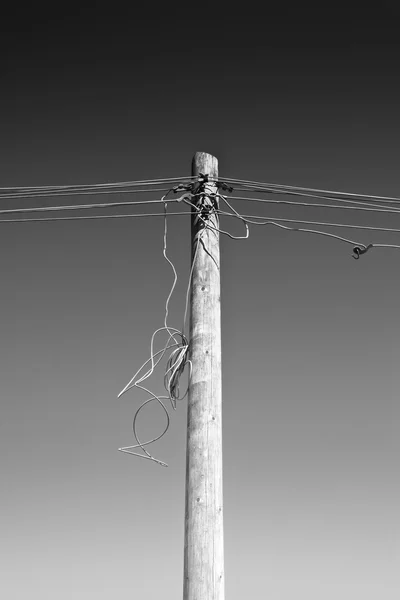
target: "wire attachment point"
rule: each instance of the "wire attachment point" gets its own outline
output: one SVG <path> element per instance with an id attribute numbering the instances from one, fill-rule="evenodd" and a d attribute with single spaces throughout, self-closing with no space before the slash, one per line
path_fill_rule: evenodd
<path id="1" fill-rule="evenodd" d="M 204 174 L 200 172 L 198 176 L 198 183 L 203 183 L 201 184 L 208 183 L 209 181 L 209 176 L 208 174 Z"/>

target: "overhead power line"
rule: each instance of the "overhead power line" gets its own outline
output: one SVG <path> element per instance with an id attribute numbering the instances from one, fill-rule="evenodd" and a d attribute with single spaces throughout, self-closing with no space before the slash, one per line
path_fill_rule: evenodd
<path id="1" fill-rule="evenodd" d="M 257 215 L 242 215 L 235 211 L 232 213 L 225 211 L 219 210 L 218 213 L 223 216 L 237 217 L 244 222 L 249 219 L 257 219 L 256 225 L 261 220 L 270 221 L 274 221 L 331 227 L 351 228 L 362 230 L 378 231 L 389 233 L 400 233 L 400 229 L 341 223 L 335 223 L 283 218 L 281 217 Z M 0 214 L 9 214 L 33 212 L 45 212 L 116 207 L 150 204 L 155 203 L 157 204 L 166 203 L 162 200 L 151 200 L 149 201 L 105 203 L 82 205 L 76 205 L 26 208 L 8 209 L 0 210 Z M 163 216 L 165 213 L 137 213 L 133 214 L 93 215 L 82 216 L 62 217 L 27 218 L 13 219 L 0 219 L 0 223 L 6 223 L 47 221 L 70 220 L 104 218 L 132 217 Z M 192 213 L 182 211 L 168 214 L 172 215 L 188 215 Z M 170 199 L 168 202 L 178 203 L 180 199 Z M 185 203 L 191 206 L 195 206 L 190 201 L 186 200 Z M 235 236 L 229 236 L 235 239 L 242 239 L 242 235 L 238 238 Z M 233 208 L 228 204 L 231 209 Z"/>
<path id="2" fill-rule="evenodd" d="M 396 206 L 398 205 L 397 201 L 391 200 L 380 201 L 372 199 L 368 200 L 364 199 L 364 200 L 352 198 L 345 198 L 337 196 L 333 197 L 333 196 L 317 194 L 314 193 L 274 188 L 266 188 L 268 187 L 261 188 L 249 186 L 241 186 L 238 188 L 233 186 L 232 190 L 240 192 L 246 191 L 252 193 L 264 193 L 282 195 L 286 195 L 298 197 L 313 198 L 328 201 L 340 202 L 348 204 L 366 206 L 380 208 L 389 208 L 393 205 Z M 385 205 L 381 203 L 385 201 Z"/>
<path id="3" fill-rule="evenodd" d="M 128 193 L 134 194 L 137 193 L 160 192 L 169 190 L 171 188 L 162 188 L 140 189 L 118 188 L 116 189 L 99 189 L 76 191 L 64 191 L 49 193 L 36 193 L 28 194 L 30 193 L 18 194 L 8 194 L 0 195 L 0 200 L 4 199 L 10 200 L 32 198 L 41 198 L 64 197 L 79 195 L 117 194 Z"/>
<path id="4" fill-rule="evenodd" d="M 123 214 L 101 215 L 88 215 L 82 216 L 60 217 L 29 218 L 13 219 L 0 219 L 0 223 L 18 223 L 39 222 L 62 221 L 85 220 L 121 218 L 150 217 L 155 216 L 159 217 L 164 215 L 164 213 L 138 213 L 134 214 Z M 181 211 L 183 212 L 173 212 L 167 214 L 170 216 L 190 215 L 192 212 Z"/>
<path id="5" fill-rule="evenodd" d="M 107 208 L 127 206 L 131 206 L 153 204 L 165 204 L 164 200 L 159 199 L 157 200 L 131 201 L 107 203 L 97 203 L 74 205 L 67 205 L 43 207 L 27 207 L 11 209 L 0 209 L 0 214 L 30 213 L 37 212 L 48 212 L 59 211 L 76 210 L 100 208 Z M 167 202 L 179 202 L 179 199 L 171 199 Z"/>
<path id="6" fill-rule="evenodd" d="M 187 190 L 181 197 L 169 200 L 171 202 L 184 202 L 192 208 L 192 212 L 183 212 L 169 213 L 173 216 L 193 214 L 193 208 L 197 210 L 196 205 L 188 199 L 196 199 L 199 194 L 195 191 L 194 182 L 190 183 L 191 177 L 164 180 L 145 180 L 134 182 L 120 182 L 112 184 L 94 184 L 90 186 L 43 186 L 39 188 L 0 188 L 0 199 L 13 199 L 42 197 L 112 193 L 166 192 L 161 199 L 153 200 L 106 203 L 95 203 L 75 205 L 64 205 L 37 207 L 22 207 L 14 209 L 0 209 L 0 215 L 43 212 L 89 210 L 158 203 L 166 205 L 168 193 Z M 217 189 L 246 190 L 252 193 L 260 192 L 284 194 L 316 198 L 331 201 L 350 203 L 351 206 L 269 199 L 236 195 L 229 198 L 233 200 L 253 201 L 262 203 L 321 208 L 328 208 L 364 211 L 374 213 L 389 213 L 394 214 L 400 211 L 386 205 L 377 205 L 376 202 L 398 201 L 395 198 L 350 194 L 351 198 L 344 198 L 342 192 L 337 192 L 335 197 L 320 195 L 331 191 L 300 188 L 240 180 L 227 179 L 228 182 L 236 182 L 233 187 L 217 181 Z M 229 211 L 216 210 L 215 214 L 239 218 L 246 227 L 245 235 L 237 236 L 212 225 L 205 214 L 199 212 L 197 218 L 201 220 L 205 226 L 233 239 L 245 239 L 249 237 L 248 225 L 273 225 L 285 229 L 328 236 L 355 245 L 356 258 L 373 246 L 399 248 L 400 246 L 388 244 L 371 244 L 367 246 L 325 231 L 287 226 L 281 223 L 286 223 L 327 227 L 349 228 L 361 230 L 378 231 L 388 233 L 400 233 L 399 229 L 352 224 L 311 221 L 278 217 L 265 217 L 261 215 L 240 215 L 223 195 L 217 192 L 217 196 L 227 205 Z M 83 216 L 0 219 L 0 223 L 90 220 L 100 219 L 162 216 L 166 213 L 136 213 L 129 214 L 87 215 Z M 168 188 L 151 188 L 143 189 L 143 185 L 161 185 L 173 181 L 179 184 Z M 371 198 L 370 202 L 365 202 L 367 198 Z"/>
<path id="7" fill-rule="evenodd" d="M 383 208 L 373 207 L 375 208 L 360 206 L 347 206 L 326 204 L 316 203 L 310 203 L 294 201 L 285 200 L 263 199 L 250 197 L 236 196 L 230 196 L 230 199 L 239 200 L 250 201 L 269 204 L 276 204 L 300 206 L 313 207 L 319 207 L 339 209 L 346 210 L 353 210 L 373 212 L 377 213 L 377 212 L 397 214 L 400 214 L 400 209 Z"/>
<path id="8" fill-rule="evenodd" d="M 295 190 L 339 196 L 358 198 L 372 199 L 384 201 L 393 201 L 400 202 L 400 198 L 396 197 L 376 195 L 364 194 L 348 192 L 336 191 L 313 188 L 286 185 L 245 180 L 224 177 L 224 181 L 234 184 L 234 183 L 241 184 L 248 184 L 257 186 L 290 190 Z"/>
<path id="9" fill-rule="evenodd" d="M 160 184 L 170 182 L 178 182 L 184 180 L 190 180 L 194 178 L 190 176 L 183 177 L 155 179 L 109 183 L 89 184 L 62 185 L 46 186 L 4 187 L 0 187 L 0 192 L 4 190 L 7 191 L 16 191 L 20 190 L 24 191 L 29 190 L 54 190 L 77 189 L 97 188 L 116 187 L 123 187 L 130 186 Z"/>

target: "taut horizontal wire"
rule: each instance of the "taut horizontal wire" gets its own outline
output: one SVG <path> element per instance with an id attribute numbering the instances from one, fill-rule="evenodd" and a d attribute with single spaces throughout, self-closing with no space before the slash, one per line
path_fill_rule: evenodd
<path id="1" fill-rule="evenodd" d="M 248 184 L 260 186 L 273 187 L 284 189 L 307 191 L 327 194 L 334 195 L 338 195 L 350 197 L 365 198 L 387 201 L 396 201 L 400 202 L 400 198 L 398 197 L 385 196 L 344 192 L 297 186 L 283 185 L 282 184 L 266 183 L 254 181 L 229 178 L 223 177 L 225 178 L 221 178 L 223 181 L 242 184 Z"/>
<path id="2" fill-rule="evenodd" d="M 78 195 L 89 195 L 106 194 L 137 193 L 160 192 L 167 191 L 171 188 L 154 188 L 142 190 L 122 188 L 115 189 L 104 189 L 73 191 L 63 191 L 52 193 L 14 194 L 0 195 L 0 200 L 5 199 L 10 199 L 15 200 L 15 199 L 38 198 L 66 197 Z"/>
<path id="3" fill-rule="evenodd" d="M 164 178 L 133 181 L 117 182 L 111 183 L 89 184 L 62 185 L 48 186 L 34 186 L 0 187 L 0 191 L 5 190 L 58 190 L 74 188 L 75 189 L 81 189 L 102 187 L 107 188 L 105 187 L 129 186 L 144 185 L 161 184 L 165 182 L 172 182 L 184 180 L 190 180 L 194 178 L 194 176 L 183 176 L 185 177 Z"/>
<path id="4" fill-rule="evenodd" d="M 295 202 L 297 201 L 282 200 L 264 199 L 248 197 L 236 196 L 230 196 L 230 199 L 240 200 L 251 201 L 270 204 L 280 204 L 311 207 L 319 207 L 339 209 L 346 210 L 353 210 L 373 212 L 391 213 L 396 214 L 400 214 L 400 209 L 380 208 L 376 207 L 373 208 L 361 206 L 346 206 L 317 203 Z"/>
<path id="5" fill-rule="evenodd" d="M 164 213 L 138 213 L 136 214 L 124 214 L 102 215 L 92 215 L 64 217 L 55 217 L 33 218 L 9 219 L 0 219 L 0 223 L 20 223 L 37 222 L 64 221 L 98 219 L 123 218 L 145 217 L 160 216 L 164 217 Z M 176 216 L 181 215 L 190 215 L 193 213 L 189 212 L 181 211 L 183 212 L 176 212 L 168 213 L 168 215 Z"/>
<path id="6" fill-rule="evenodd" d="M 0 209 L 0 214 L 30 213 L 35 212 L 47 212 L 71 210 L 91 209 L 98 208 L 104 208 L 141 205 L 152 204 L 156 203 L 159 204 L 164 204 L 164 200 L 160 199 L 158 200 L 130 201 L 109 203 L 98 203 L 75 205 L 40 207 L 27 207 L 11 209 Z M 167 202 L 178 202 L 178 199 L 172 199 Z"/>
<path id="7" fill-rule="evenodd" d="M 308 221 L 297 219 L 290 219 L 257 215 L 240 215 L 240 218 L 247 219 L 254 219 L 270 221 L 274 221 L 333 227 L 351 228 L 355 229 L 377 231 L 392 233 L 400 233 L 400 229 L 385 228 L 368 226 L 356 225 L 340 223 L 335 223 Z M 0 223 L 36 222 L 43 221 L 63 221 L 95 219 L 120 218 L 148 217 L 155 216 L 164 216 L 164 213 L 138 213 L 134 214 L 93 215 L 62 217 L 27 218 L 15 219 L 0 219 Z M 168 214 L 173 216 L 184 215 L 192 215 L 192 212 L 180 211 L 182 212 L 173 212 Z M 217 213 L 226 216 L 234 217 L 238 218 L 237 215 L 224 211 L 218 210 Z"/>
<path id="8" fill-rule="evenodd" d="M 367 201 L 358 199 L 335 197 L 314 194 L 307 192 L 294 191 L 277 188 L 260 188 L 248 186 L 246 187 L 243 186 L 238 188 L 232 188 L 238 191 L 247 191 L 252 193 L 261 192 L 271 194 L 290 195 L 298 197 L 314 198 L 329 201 L 341 202 L 356 205 L 361 205 L 376 208 L 392 208 L 387 204 L 394 204 L 397 208 L 398 202 L 387 200 L 385 205 L 380 203 L 384 201 L 372 200 Z"/>

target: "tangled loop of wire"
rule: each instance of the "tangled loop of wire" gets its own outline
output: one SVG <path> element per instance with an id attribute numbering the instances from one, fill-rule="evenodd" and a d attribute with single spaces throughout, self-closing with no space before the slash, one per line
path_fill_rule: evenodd
<path id="1" fill-rule="evenodd" d="M 153 333 L 150 346 L 150 357 L 139 369 L 119 394 L 118 398 L 135 387 L 149 394 L 149 396 L 138 408 L 135 413 L 132 424 L 133 434 L 137 443 L 135 445 L 121 448 L 119 450 L 133 455 L 152 460 L 163 466 L 167 466 L 167 464 L 151 455 L 145 447 L 160 439 L 168 430 L 170 423 L 170 416 L 163 400 L 169 400 L 173 409 L 176 409 L 177 401 L 185 398 L 187 391 L 181 397 L 179 391 L 179 380 L 185 369 L 186 365 L 191 363 L 188 358 L 189 345 L 186 336 L 177 329 L 169 327 L 161 327 Z M 145 442 L 141 441 L 138 436 L 136 424 L 139 413 L 144 407 L 152 401 L 157 401 L 166 415 L 166 425 L 161 434 Z M 164 377 L 164 386 L 168 395 L 160 396 L 141 384 L 152 375 L 155 369 L 164 357 L 168 350 L 171 350 Z M 163 331 L 168 331 L 168 338 L 163 348 L 155 353 L 154 342 L 157 334 Z M 142 449 L 143 454 L 133 451 L 138 448 Z M 151 363 L 147 371 L 142 371 Z"/>
<path id="2" fill-rule="evenodd" d="M 118 398 L 135 387 L 149 394 L 149 396 L 139 407 L 136 411 L 133 419 L 132 428 L 136 443 L 132 446 L 123 447 L 118 450 L 154 461 L 163 466 L 167 466 L 166 463 L 156 458 L 148 452 L 146 446 L 160 439 L 168 430 L 170 423 L 170 417 L 164 401 L 169 400 L 173 409 L 176 410 L 177 402 L 182 400 L 187 396 L 189 384 L 182 395 L 180 389 L 180 380 L 187 366 L 189 366 L 188 382 L 190 382 L 191 372 L 191 362 L 189 358 L 189 342 L 184 332 L 186 323 L 193 268 L 204 229 L 200 232 L 200 236 L 196 243 L 195 250 L 190 271 L 186 295 L 186 302 L 182 330 L 170 327 L 168 323 L 169 303 L 178 279 L 177 272 L 173 263 L 167 255 L 167 196 L 172 192 L 186 192 L 178 199 L 193 205 L 188 198 L 194 199 L 198 193 L 204 194 L 204 183 L 199 176 L 200 188 L 193 195 L 194 187 L 193 183 L 179 185 L 170 189 L 163 198 L 164 204 L 164 233 L 163 256 L 171 267 L 174 275 L 173 283 L 166 301 L 165 310 L 164 326 L 156 330 L 152 336 L 150 346 L 150 357 L 139 369 L 119 394 Z M 166 425 L 163 431 L 158 436 L 144 442 L 139 439 L 136 426 L 138 415 L 144 407 L 153 401 L 157 402 L 164 411 L 166 418 Z M 159 396 L 141 384 L 153 374 L 155 369 L 170 349 L 170 353 L 167 361 L 164 376 L 164 386 L 167 396 Z M 160 332 L 165 332 L 169 335 L 163 347 L 159 351 L 154 351 L 155 338 Z M 207 220 L 202 207 L 196 208 L 197 216 L 206 224 Z M 142 453 L 136 451 L 140 447 Z M 147 371 L 143 372 L 147 366 Z"/>

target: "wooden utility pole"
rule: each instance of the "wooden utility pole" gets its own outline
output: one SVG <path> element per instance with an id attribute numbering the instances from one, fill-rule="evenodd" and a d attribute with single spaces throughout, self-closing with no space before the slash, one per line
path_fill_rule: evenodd
<path id="1" fill-rule="evenodd" d="M 218 207 L 218 198 L 209 195 L 218 191 L 214 181 L 197 184 L 192 221 L 192 260 L 194 258 L 191 295 L 190 352 L 192 367 L 188 398 L 186 476 L 184 569 L 184 600 L 224 600 L 223 494 L 222 477 L 221 336 L 220 313 L 220 271 L 219 232 L 215 230 L 219 225 L 218 215 L 209 213 L 210 207 Z M 192 164 L 192 175 L 204 174 L 214 180 L 218 180 L 218 162 L 215 157 L 199 151 L 194 157 Z M 199 212 L 210 228 L 198 216 Z"/>

